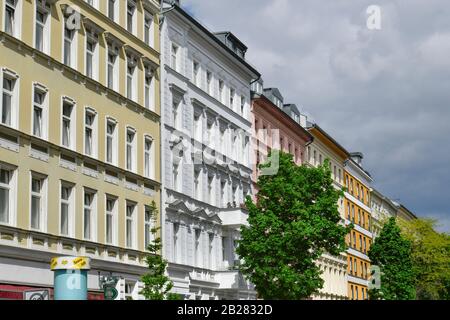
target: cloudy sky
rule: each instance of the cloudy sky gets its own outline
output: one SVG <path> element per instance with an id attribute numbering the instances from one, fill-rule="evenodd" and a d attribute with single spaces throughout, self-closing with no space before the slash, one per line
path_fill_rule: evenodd
<path id="1" fill-rule="evenodd" d="M 375 179 L 375 187 L 388 196 L 402 203 L 420 216 L 439 218 L 441 230 L 450 231 L 450 21 L 450 5 L 447 0 L 259 0 L 180 0 L 183 6 L 212 31 L 231 30 L 249 47 L 247 58 L 263 75 L 266 87 L 278 87 L 288 103 L 295 103 L 350 151 L 361 151 L 365 154 L 364 165 Z M 378 5 L 381 10 L 381 30 L 369 30 L 366 23 L 368 16 L 366 12 L 369 5 Z"/>

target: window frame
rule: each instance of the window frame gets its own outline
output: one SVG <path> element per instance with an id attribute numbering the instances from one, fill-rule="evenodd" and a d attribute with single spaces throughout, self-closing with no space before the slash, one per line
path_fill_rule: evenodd
<path id="1" fill-rule="evenodd" d="M 98 115 L 95 109 L 90 107 L 86 107 L 84 111 L 84 119 L 83 142 L 83 153 L 88 156 L 94 158 L 98 158 Z M 87 150 L 87 133 L 89 129 L 91 133 L 91 139 L 90 154 Z M 87 117 L 89 116 L 93 117 L 92 123 L 90 124 L 87 123 Z"/>
<path id="2" fill-rule="evenodd" d="M 31 171 L 30 174 L 30 229 L 42 232 L 46 232 L 47 230 L 47 197 L 48 191 L 47 176 L 42 174 Z M 32 221 L 33 211 L 32 209 L 33 205 L 33 197 L 39 197 L 39 215 L 38 224 L 39 224 L 37 228 L 32 225 Z M 33 191 L 33 180 L 37 180 L 41 183 L 39 192 Z"/>
<path id="3" fill-rule="evenodd" d="M 60 179 L 59 198 L 59 224 L 58 228 L 60 236 L 73 238 L 75 233 L 74 230 L 75 211 L 75 207 L 76 189 L 75 184 L 61 180 Z M 66 235 L 62 231 L 62 205 L 65 204 L 68 206 L 67 228 L 68 231 Z M 62 193 L 64 187 L 70 190 L 70 195 L 69 193 L 68 199 L 62 199 Z"/>

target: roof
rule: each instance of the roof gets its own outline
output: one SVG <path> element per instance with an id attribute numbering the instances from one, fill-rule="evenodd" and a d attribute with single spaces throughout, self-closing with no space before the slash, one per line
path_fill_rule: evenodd
<path id="1" fill-rule="evenodd" d="M 279 90 L 278 88 L 264 88 L 263 91 L 264 93 L 269 92 L 270 92 L 270 94 L 276 97 L 282 101 L 284 101 L 284 97 L 283 96 Z"/>
<path id="2" fill-rule="evenodd" d="M 243 65 L 257 77 L 258 79 L 261 75 L 257 70 L 244 59 L 239 56 L 216 36 L 212 32 L 207 29 L 199 22 L 191 16 L 184 10 L 178 5 L 174 5 L 174 11 L 175 11 L 188 20 L 194 25 L 198 28 L 204 33 L 213 41 L 224 50 L 229 54 L 236 60 Z"/>
<path id="3" fill-rule="evenodd" d="M 214 35 L 218 36 L 222 36 L 222 35 L 227 37 L 231 37 L 234 41 L 235 42 L 242 48 L 244 52 L 246 52 L 248 48 L 243 42 L 230 31 L 222 31 L 218 32 L 213 32 Z"/>
<path id="4" fill-rule="evenodd" d="M 295 105 L 297 104 L 285 104 L 283 105 L 283 109 L 286 113 L 286 110 L 290 110 L 289 111 L 294 113 L 298 115 L 300 115 L 300 112 L 297 106 Z"/>
<path id="5" fill-rule="evenodd" d="M 348 158 L 350 157 L 350 153 L 340 144 L 333 138 L 324 130 L 317 124 L 308 122 L 307 125 L 307 131 L 316 130 L 331 143 L 336 146 L 337 150 L 340 151 L 343 156 L 343 158 Z"/>

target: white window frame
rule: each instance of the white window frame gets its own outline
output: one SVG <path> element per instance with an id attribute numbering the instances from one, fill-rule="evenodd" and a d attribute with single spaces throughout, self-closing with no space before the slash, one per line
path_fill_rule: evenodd
<path id="1" fill-rule="evenodd" d="M 0 225 L 14 226 L 16 225 L 17 211 L 17 167 L 1 162 L 0 163 L 0 170 L 4 170 L 9 172 L 9 180 L 7 184 L 0 182 L 0 187 L 8 190 L 8 204 L 7 221 L 5 222 L 0 221 Z"/>
<path id="2" fill-rule="evenodd" d="M 48 89 L 44 86 L 38 83 L 33 83 L 32 92 L 32 103 L 33 109 L 31 119 L 31 134 L 42 139 L 47 140 L 48 138 L 48 118 L 49 100 L 49 96 Z M 41 108 L 41 122 L 40 135 L 35 135 L 35 119 L 34 114 L 35 108 Z M 44 97 L 43 103 L 41 104 L 36 103 L 34 97 L 36 93 L 42 94 Z"/>
<path id="3" fill-rule="evenodd" d="M 90 107 L 86 107 L 85 110 L 84 114 L 84 118 L 83 143 L 83 148 L 84 154 L 94 158 L 97 158 L 98 154 L 98 117 L 97 113 L 94 109 Z M 87 150 L 86 137 L 87 139 L 87 130 L 91 130 L 91 153 L 88 153 Z M 88 115 L 92 116 L 93 117 L 93 121 L 90 125 L 86 123 L 86 119 Z"/>
<path id="4" fill-rule="evenodd" d="M 94 8 L 97 9 L 99 9 L 98 2 L 98 0 L 85 0 L 86 2 Z"/>
<path id="5" fill-rule="evenodd" d="M 112 43 L 108 43 L 106 53 L 106 86 L 110 89 L 116 91 L 120 90 L 119 89 L 119 51 L 117 46 Z M 112 69 L 112 84 L 110 84 L 109 66 L 111 65 Z M 115 57 L 113 63 L 110 63 L 109 57 L 110 53 Z M 115 1 L 119 1 L 121 0 L 117 0 Z"/>
<path id="6" fill-rule="evenodd" d="M 221 79 L 219 79 L 218 82 L 218 100 L 223 104 L 225 104 L 225 82 Z"/>
<path id="7" fill-rule="evenodd" d="M 98 81 L 99 75 L 99 47 L 98 36 L 95 31 L 87 29 L 86 30 L 85 53 L 85 75 L 90 78 L 94 80 Z M 92 59 L 91 64 L 91 69 L 89 73 L 88 66 L 88 55 Z M 88 50 L 88 46 L 91 43 L 93 50 Z"/>
<path id="8" fill-rule="evenodd" d="M 155 82 L 154 71 L 151 65 L 144 65 L 144 107 L 150 110 L 155 111 L 156 100 L 154 99 L 156 98 L 155 91 Z M 148 79 L 150 79 L 150 83 L 148 83 Z"/>
<path id="9" fill-rule="evenodd" d="M 1 91 L 0 100 L 0 125 L 8 126 L 12 128 L 18 128 L 19 103 L 20 96 L 19 92 L 20 88 L 20 79 L 17 73 L 11 70 L 6 68 L 2 68 L 0 74 L 0 93 Z M 12 91 L 7 91 L 7 94 L 11 95 L 10 124 L 3 123 L 3 95 L 5 90 L 3 84 L 5 77 L 13 82 L 13 87 Z"/>
<path id="10" fill-rule="evenodd" d="M 197 60 L 193 59 L 192 62 L 192 82 L 195 86 L 200 87 L 201 83 L 201 76 L 200 78 L 201 72 L 201 66 L 200 64 Z"/>
<path id="11" fill-rule="evenodd" d="M 72 99 L 65 96 L 62 97 L 61 112 L 61 145 L 67 148 L 72 150 L 76 150 L 76 102 Z M 63 135 L 64 135 L 63 131 L 64 127 L 63 123 L 64 119 L 66 119 L 70 120 L 69 140 L 69 144 L 68 146 L 64 145 L 63 140 L 64 142 Z M 65 103 L 72 106 L 71 113 L 70 117 L 64 115 L 64 105 Z"/>
<path id="12" fill-rule="evenodd" d="M 117 166 L 118 164 L 118 122 L 114 119 L 110 117 L 106 116 L 105 127 L 105 162 Z M 112 138 L 111 139 L 111 154 L 112 158 L 111 161 L 108 161 L 108 137 Z M 114 129 L 112 134 L 108 134 L 108 125 L 110 124 L 114 125 Z"/>
<path id="13" fill-rule="evenodd" d="M 180 68 L 179 62 L 180 46 L 173 42 L 172 41 L 171 48 L 171 54 L 170 67 L 174 70 L 178 72 Z"/>
<path id="14" fill-rule="evenodd" d="M 105 197 L 105 243 L 109 245 L 117 246 L 118 238 L 118 228 L 117 219 L 118 213 L 117 215 L 118 207 L 118 198 L 107 194 Z M 108 241 L 108 225 L 107 221 L 108 219 L 108 215 L 112 216 L 111 217 L 111 224 L 112 222 L 111 231 L 111 242 Z M 112 211 L 108 211 L 108 207 L 107 202 L 109 201 L 113 201 L 113 207 Z"/>
<path id="15" fill-rule="evenodd" d="M 14 2 L 14 6 L 10 6 L 12 5 L 6 1 L 8 0 L 4 0 L 2 25 L 2 30 L 6 33 L 8 33 L 6 29 L 6 7 L 12 7 L 14 8 L 14 12 L 12 24 L 12 29 L 10 35 L 11 35 L 19 39 L 21 39 L 21 28 L 23 23 L 22 20 L 22 1 L 24 0 L 13 0 Z"/>
<path id="16" fill-rule="evenodd" d="M 43 232 L 47 232 L 47 214 L 48 210 L 47 203 L 47 197 L 48 191 L 47 176 L 35 172 L 31 172 L 30 175 L 30 207 L 29 205 L 30 211 L 30 229 L 39 231 Z M 32 214 L 33 216 L 32 207 L 32 201 L 33 197 L 38 197 L 40 201 L 39 216 L 39 227 L 35 229 L 32 225 Z M 40 192 L 33 191 L 33 180 L 37 179 L 41 182 Z"/>
<path id="17" fill-rule="evenodd" d="M 136 102 L 137 100 L 137 75 L 138 69 L 137 58 L 129 54 L 126 55 L 125 74 L 125 94 L 127 98 L 131 100 Z M 132 68 L 132 73 L 130 74 L 129 72 L 129 68 Z M 131 83 L 128 82 L 131 81 Z"/>
<path id="18" fill-rule="evenodd" d="M 154 48 L 154 42 L 155 34 L 154 36 L 155 31 L 154 27 L 155 25 L 153 16 L 148 10 L 144 9 L 143 33 L 144 41 L 146 44 L 152 48 Z M 148 20 L 150 20 L 150 23 L 148 23 Z M 148 37 L 146 37 L 146 34 L 148 34 Z"/>
<path id="19" fill-rule="evenodd" d="M 137 232 L 136 223 L 136 217 L 137 203 L 127 200 L 125 202 L 125 247 L 128 248 L 135 249 L 136 247 L 136 241 L 137 237 L 136 230 Z M 128 241 L 128 222 L 131 221 L 131 245 Z M 131 217 L 128 216 L 128 206 L 133 206 L 133 212 L 131 213 Z"/>
<path id="20" fill-rule="evenodd" d="M 92 242 L 96 242 L 97 236 L 96 228 L 98 224 L 97 221 L 97 191 L 84 187 L 83 190 L 83 200 L 82 223 L 82 235 L 83 239 Z M 90 221 L 89 222 L 89 229 L 90 235 L 88 238 L 85 231 L 86 229 L 86 210 L 90 210 L 89 217 Z M 92 199 L 90 205 L 86 205 L 86 195 L 91 195 Z"/>
<path id="21" fill-rule="evenodd" d="M 75 221 L 75 197 L 76 189 L 73 183 L 66 182 L 61 180 L 60 182 L 59 195 L 59 220 L 58 231 L 61 236 L 70 237 L 74 237 L 75 231 L 74 233 Z M 62 209 L 61 211 L 62 204 L 68 204 L 68 216 L 67 220 L 68 226 L 68 234 L 63 234 L 61 229 L 62 215 Z M 69 199 L 62 199 L 62 188 L 69 188 L 70 192 Z"/>
<path id="22" fill-rule="evenodd" d="M 50 34 L 51 26 L 51 12 L 50 5 L 42 0 L 35 0 L 34 24 L 33 43 L 35 48 L 47 54 L 50 54 L 50 50 L 51 44 L 50 45 L 51 38 Z M 37 27 L 38 23 L 42 28 L 42 49 L 38 48 L 37 43 Z M 44 15 L 44 21 L 42 24 L 37 18 L 37 13 L 39 12 Z"/>
<path id="23" fill-rule="evenodd" d="M 137 133 L 136 129 L 135 129 L 130 126 L 126 126 L 125 131 L 125 166 L 126 170 L 133 172 L 137 172 Z M 132 147 L 131 148 L 131 168 L 129 168 L 128 163 L 128 146 Z M 129 142 L 128 139 L 128 132 L 133 133 L 133 141 Z"/>
<path id="24" fill-rule="evenodd" d="M 214 79 L 213 74 L 210 70 L 207 70 L 206 73 L 206 92 L 211 96 L 213 96 L 214 95 L 213 84 Z M 208 80 L 208 76 L 209 74 L 210 78 Z"/>
<path id="25" fill-rule="evenodd" d="M 126 29 L 125 27 L 126 30 L 134 35 L 138 34 L 137 33 L 137 4 L 135 1 L 131 0 L 127 0 L 126 5 Z M 129 20 L 128 15 L 129 11 L 128 11 L 130 6 L 133 6 L 132 16 L 131 21 L 132 25 L 131 26 L 131 31 L 129 28 Z"/>
<path id="26" fill-rule="evenodd" d="M 178 158 L 178 160 L 174 157 L 172 158 L 174 158 L 172 162 L 172 189 L 178 192 L 180 191 L 181 181 L 180 182 L 181 170 L 181 162 Z"/>
<path id="27" fill-rule="evenodd" d="M 119 4 L 120 0 L 112 0 L 108 0 L 107 7 L 107 14 L 108 18 L 117 23 L 118 23 L 118 21 L 119 13 L 118 15 L 119 9 Z M 113 11 L 114 9 L 113 16 L 111 19 L 111 13 L 109 9 L 110 8 L 109 3 L 110 5 L 110 1 L 112 1 L 114 2 Z"/>
<path id="28" fill-rule="evenodd" d="M 144 135 L 144 139 L 143 143 L 144 157 L 143 161 L 144 167 L 144 176 L 147 178 L 154 179 L 155 175 L 154 150 L 154 139 L 149 135 Z M 147 148 L 147 143 L 149 142 L 150 144 L 150 149 Z M 147 157 L 148 159 L 148 163 L 149 167 L 147 167 Z"/>
<path id="29" fill-rule="evenodd" d="M 62 28 L 63 28 L 62 37 L 62 56 L 61 54 L 62 59 L 62 63 L 74 69 L 77 69 L 78 63 L 77 59 L 78 43 L 78 30 L 76 29 L 72 30 L 66 29 L 68 30 L 72 32 L 73 32 L 71 38 L 66 38 L 66 33 L 65 33 L 67 21 L 67 18 L 69 17 L 65 16 L 63 21 Z M 70 51 L 69 58 L 70 60 L 68 64 L 66 64 L 65 57 L 65 46 L 66 40 L 70 42 Z"/>
<path id="30" fill-rule="evenodd" d="M 236 98 L 235 100 L 236 94 L 236 90 L 232 87 L 230 87 L 229 90 L 229 102 L 228 104 L 231 110 L 232 108 L 233 112 L 235 110 L 235 106 Z"/>
<path id="31" fill-rule="evenodd" d="M 143 227 L 144 235 L 144 250 L 147 250 L 149 244 L 153 241 L 154 241 L 154 236 L 152 232 L 151 232 L 154 227 L 155 218 L 151 208 L 152 207 L 146 206 L 144 206 L 144 229 Z M 150 212 L 150 217 L 151 218 L 147 219 L 147 213 Z"/>

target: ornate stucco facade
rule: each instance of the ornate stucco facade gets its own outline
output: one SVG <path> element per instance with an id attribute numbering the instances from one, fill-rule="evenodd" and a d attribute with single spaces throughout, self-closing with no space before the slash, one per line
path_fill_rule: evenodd
<path id="1" fill-rule="evenodd" d="M 160 162 L 159 25 L 158 21 L 159 3 L 152 0 L 116 1 L 109 7 L 107 1 L 55 0 L 48 1 L 30 0 L 0 0 L 0 78 L 1 82 L 0 165 L 1 175 L 0 192 L 0 291 L 17 292 L 25 288 L 52 288 L 53 275 L 49 268 L 50 257 L 65 255 L 90 256 L 92 269 L 89 273 L 88 286 L 91 298 L 100 298 L 99 276 L 112 274 L 120 277 L 118 299 L 141 298 L 139 277 L 147 270 L 144 261 L 146 244 L 149 240 L 149 228 L 160 220 L 156 214 L 156 221 L 150 219 L 150 204 L 154 201 L 159 211 L 160 205 Z"/>
<path id="2" fill-rule="evenodd" d="M 162 106 L 162 167 L 163 191 L 162 197 L 164 256 L 169 262 L 168 272 L 174 283 L 174 290 L 186 299 L 247 299 L 257 297 L 253 288 L 236 268 L 239 260 L 234 251 L 238 239 L 240 226 L 246 222 L 247 212 L 242 206 L 245 196 L 251 194 L 251 177 L 252 171 L 250 149 L 251 126 L 250 117 L 250 82 L 259 76 L 258 72 L 245 61 L 246 48 L 233 34 L 226 32 L 213 34 L 177 5 L 164 16 L 161 32 L 162 52 Z"/>

